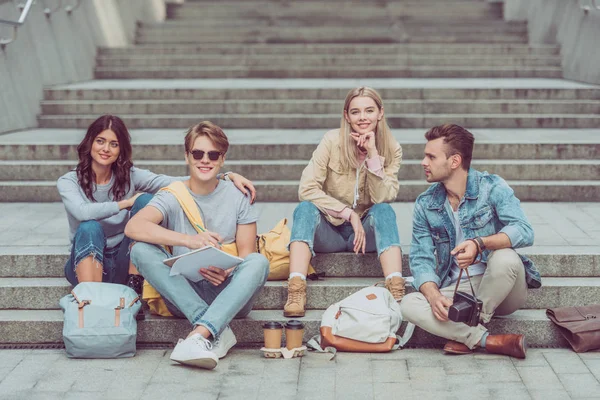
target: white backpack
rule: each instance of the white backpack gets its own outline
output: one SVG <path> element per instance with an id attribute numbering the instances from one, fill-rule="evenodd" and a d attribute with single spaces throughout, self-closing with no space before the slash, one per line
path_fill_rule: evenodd
<path id="1" fill-rule="evenodd" d="M 382 287 L 372 286 L 363 289 L 336 303 L 327 308 L 322 317 L 320 332 L 307 343 L 309 347 L 317 351 L 334 353 L 338 351 L 359 352 L 386 352 L 403 347 L 411 337 L 415 327 L 412 323 L 408 323 L 403 336 L 398 336 L 397 332 L 402 322 L 402 317 L 399 305 L 388 290 Z"/>

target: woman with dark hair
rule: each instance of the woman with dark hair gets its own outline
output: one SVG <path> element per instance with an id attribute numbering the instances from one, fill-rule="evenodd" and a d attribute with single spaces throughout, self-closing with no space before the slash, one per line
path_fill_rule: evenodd
<path id="1" fill-rule="evenodd" d="M 157 191 L 176 180 L 184 180 L 188 177 L 170 177 L 134 167 L 131 159 L 132 153 L 131 138 L 125 125 L 119 117 L 104 114 L 90 125 L 84 138 L 77 148 L 79 157 L 79 162 L 75 170 L 69 172 L 58 179 L 57 186 L 67 213 L 70 229 L 71 255 L 65 266 L 65 276 L 72 285 L 76 285 L 80 282 L 105 282 L 126 284 L 141 294 L 143 279 L 129 261 L 129 248 L 132 241 L 124 235 L 124 228 L 131 216 L 143 208 Z M 220 178 L 231 179 L 238 189 L 247 194 L 246 187 L 250 192 L 252 202 L 256 192 L 251 182 L 238 174 L 228 173 Z"/>

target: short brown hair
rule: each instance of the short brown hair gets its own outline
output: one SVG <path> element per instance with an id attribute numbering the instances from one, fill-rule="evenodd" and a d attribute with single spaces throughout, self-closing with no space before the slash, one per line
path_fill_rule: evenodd
<path id="1" fill-rule="evenodd" d="M 219 151 L 224 154 L 227 152 L 229 145 L 228 138 L 220 127 L 209 121 L 203 121 L 189 128 L 185 137 L 185 150 L 187 154 L 191 150 L 196 139 L 201 136 L 207 136 Z"/>
<path id="2" fill-rule="evenodd" d="M 474 143 L 474 138 L 473 134 L 464 128 L 455 124 L 446 124 L 434 127 L 425 133 L 425 138 L 429 141 L 444 137 L 444 144 L 448 144 L 448 149 L 445 154 L 447 158 L 455 154 L 459 154 L 462 159 L 462 168 L 467 171 L 469 170 L 472 158 Z"/>

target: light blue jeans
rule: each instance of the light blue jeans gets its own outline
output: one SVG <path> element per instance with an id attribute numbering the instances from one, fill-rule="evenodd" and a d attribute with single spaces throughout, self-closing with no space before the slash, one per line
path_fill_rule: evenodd
<path id="1" fill-rule="evenodd" d="M 100 223 L 94 220 L 81 222 L 74 237 L 71 250 L 71 254 L 64 267 L 66 279 L 75 287 L 79 282 L 76 273 L 76 266 L 84 259 L 92 255 L 103 269 L 103 282 L 125 284 L 127 280 L 130 259 L 129 254 L 129 247 L 131 243 L 131 239 L 125 236 L 119 245 L 109 249 L 106 248 L 106 236 Z M 136 199 L 129 213 L 130 218 L 147 205 L 153 196 L 150 194 L 143 194 Z"/>
<path id="2" fill-rule="evenodd" d="M 335 226 L 328 222 L 316 206 L 312 202 L 304 201 L 299 204 L 294 211 L 293 218 L 293 224 L 290 242 L 300 241 L 307 243 L 314 257 L 315 252 L 323 253 L 344 252 L 353 251 L 354 231 L 350 222 L 345 222 L 339 226 Z M 362 220 L 362 224 L 365 231 L 366 241 L 366 252 L 373 252 L 377 251 L 378 257 L 386 250 L 393 246 L 400 247 L 400 242 L 395 213 L 390 205 L 386 203 L 380 203 L 372 206 Z"/>
<path id="3" fill-rule="evenodd" d="M 230 276 L 220 285 L 216 286 L 205 280 L 193 283 L 181 275 L 170 276 L 170 268 L 164 264 L 163 260 L 170 257 L 162 247 L 146 243 L 138 242 L 131 249 L 131 260 L 141 274 L 161 295 L 170 312 L 175 316 L 187 318 L 193 326 L 201 325 L 208 329 L 215 339 L 233 318 L 242 318 L 248 315 L 251 310 L 256 298 L 266 281 L 269 273 L 269 262 L 262 254 L 254 253 L 249 255 L 235 268 Z"/>

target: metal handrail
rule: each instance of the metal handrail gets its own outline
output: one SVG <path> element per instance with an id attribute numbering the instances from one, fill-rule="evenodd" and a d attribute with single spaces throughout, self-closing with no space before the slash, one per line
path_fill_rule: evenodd
<path id="1" fill-rule="evenodd" d="M 44 13 L 48 19 L 49 17 L 50 19 L 51 14 L 60 10 L 62 6 L 62 0 L 57 0 L 57 4 L 55 8 L 53 9 L 51 9 L 45 5 L 45 0 L 41 0 L 43 5 L 44 5 Z"/>
<path id="2" fill-rule="evenodd" d="M 81 4 L 81 1 L 83 0 L 76 0 L 76 1 L 75 5 L 67 5 L 65 8 L 65 12 L 66 10 L 67 14 L 71 15 L 71 13 L 77 9 Z"/>
<path id="3" fill-rule="evenodd" d="M 582 0 L 578 0 L 578 2 L 580 9 L 584 11 L 585 14 L 588 14 L 590 11 L 595 10 L 600 10 L 600 0 L 587 0 L 587 4 L 582 4 Z"/>
<path id="4" fill-rule="evenodd" d="M 16 21 L 12 21 L 8 20 L 0 19 L 0 23 L 4 24 L 13 25 L 13 34 L 11 38 L 0 38 L 0 48 L 3 50 L 7 45 L 11 43 L 16 39 L 17 35 L 17 31 L 18 27 L 23 25 L 26 19 L 33 4 L 34 0 L 27 0 L 26 4 L 22 7 L 20 18 Z"/>

